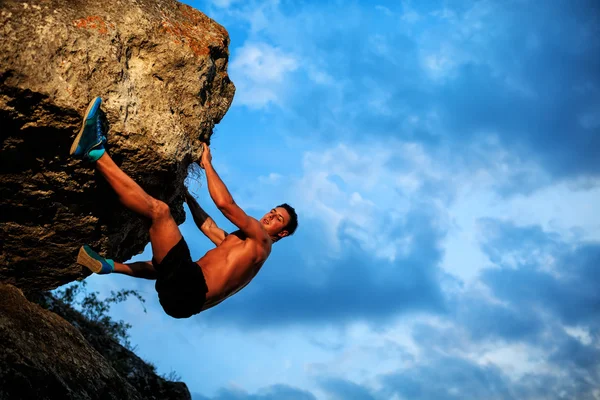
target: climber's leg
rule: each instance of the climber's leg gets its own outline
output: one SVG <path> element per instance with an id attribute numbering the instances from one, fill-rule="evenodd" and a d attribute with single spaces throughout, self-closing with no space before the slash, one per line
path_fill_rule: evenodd
<path id="1" fill-rule="evenodd" d="M 153 209 L 158 201 L 149 195 L 131 178 L 127 175 L 117 166 L 109 155 L 105 152 L 96 163 L 96 169 L 100 172 L 116 193 L 121 203 L 129 209 L 147 218 L 151 219 L 153 215 Z"/>
<path id="2" fill-rule="evenodd" d="M 153 266 L 152 262 L 134 262 L 125 264 L 116 262 L 110 259 L 104 258 L 98 254 L 88 246 L 84 245 L 80 249 L 77 260 L 77 263 L 86 267 L 92 272 L 99 274 L 108 274 L 114 272 L 128 275 L 134 277 L 149 279 L 157 279 L 157 273 Z"/>
<path id="3" fill-rule="evenodd" d="M 114 272 L 123 274 L 128 275 L 133 277 L 149 279 L 154 280 L 157 278 L 157 273 L 153 266 L 152 262 L 148 261 L 142 261 L 138 262 L 126 263 L 122 263 L 114 262 Z"/>
<path id="4" fill-rule="evenodd" d="M 122 171 L 114 162 L 106 152 L 96 161 L 96 166 L 98 170 L 117 194 L 122 204 L 131 210 L 147 218 L 151 219 L 150 236 L 154 259 L 160 263 L 164 257 L 182 238 L 182 236 L 177 225 L 171 215 L 169 207 L 166 203 L 156 199 L 149 195 L 131 178 Z"/>
<path id="5" fill-rule="evenodd" d="M 135 182 L 118 167 L 106 152 L 105 146 L 107 138 L 103 135 L 100 120 L 100 111 L 101 99 L 97 96 L 90 103 L 85 113 L 81 128 L 72 145 L 70 151 L 71 156 L 95 163 L 98 170 L 117 194 L 121 203 L 131 210 L 151 220 L 150 236 L 153 252 L 153 257 L 156 262 L 160 263 L 165 256 L 182 238 L 177 225 L 171 215 L 168 205 L 150 196 Z M 114 269 L 112 260 L 105 260 L 90 249 L 81 249 L 79 256 L 82 260 L 88 262 L 92 271 L 101 273 L 110 272 Z M 108 266 L 104 264 L 110 261 Z"/>

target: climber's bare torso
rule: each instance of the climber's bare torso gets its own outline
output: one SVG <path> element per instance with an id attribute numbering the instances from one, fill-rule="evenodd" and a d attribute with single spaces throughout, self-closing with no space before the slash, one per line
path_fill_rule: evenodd
<path id="1" fill-rule="evenodd" d="M 236 204 L 228 190 L 212 166 L 212 158 L 208 145 L 204 144 L 200 164 L 205 171 L 209 193 L 216 206 L 228 220 L 240 229 L 229 235 L 217 226 L 215 222 L 208 216 L 191 195 L 186 194 L 186 201 L 196 224 L 200 229 L 217 247 L 207 252 L 197 263 L 202 270 L 207 287 L 206 299 L 203 306 L 203 310 L 211 308 L 247 285 L 256 275 L 271 252 L 272 244 L 288 234 L 286 227 L 291 218 L 285 204 L 272 209 L 259 220 L 249 216 Z"/>
<path id="2" fill-rule="evenodd" d="M 197 263 L 202 269 L 209 290 L 206 299 L 203 309 L 211 308 L 238 291 L 248 284 L 256 275 L 271 252 L 272 243 L 267 233 L 264 234 L 264 240 L 258 240 L 249 238 L 239 230 L 230 234 L 215 248 L 207 252 Z"/>

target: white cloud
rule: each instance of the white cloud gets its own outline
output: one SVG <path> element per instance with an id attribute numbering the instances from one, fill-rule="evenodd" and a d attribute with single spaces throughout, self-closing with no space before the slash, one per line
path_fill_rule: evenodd
<path id="1" fill-rule="evenodd" d="M 289 75 L 299 67 L 296 57 L 266 43 L 256 42 L 247 42 L 235 52 L 234 58 L 230 64 L 230 74 L 237 87 L 234 104 L 244 105 L 254 108 L 261 108 L 271 104 L 281 104 Z"/>
<path id="2" fill-rule="evenodd" d="M 593 343 L 593 340 L 588 329 L 586 327 L 576 326 L 570 327 L 565 327 L 565 332 L 572 337 L 575 338 L 585 345 L 589 345 Z"/>
<path id="3" fill-rule="evenodd" d="M 595 110 L 587 112 L 580 114 L 578 118 L 580 125 L 586 129 L 592 130 L 593 129 L 597 129 L 600 125 L 600 105 Z"/>
<path id="4" fill-rule="evenodd" d="M 519 194 L 508 197 L 498 196 L 493 190 L 494 181 L 503 179 L 502 170 L 497 170 L 487 177 L 479 180 L 465 181 L 459 188 L 455 201 L 449 205 L 448 213 L 453 223 L 443 243 L 445 255 L 442 265 L 446 271 L 466 281 L 473 281 L 481 269 L 493 265 L 482 252 L 480 248 L 483 231 L 480 222 L 483 218 L 499 219 L 520 226 L 540 225 L 545 232 L 554 232 L 567 242 L 575 242 L 583 240 L 600 241 L 600 219 L 593 209 L 595 204 L 600 204 L 600 187 L 575 190 L 566 182 L 560 182 L 546 186 L 529 194 Z M 527 256 L 542 264 L 550 273 L 553 269 L 553 260 L 545 256 L 543 252 L 533 253 Z M 504 254 L 504 262 L 515 265 L 522 260 L 514 259 L 515 255 Z M 510 177 L 510 171 L 505 171 L 504 175 Z"/>
<path id="5" fill-rule="evenodd" d="M 328 28 L 337 23 L 338 18 L 333 19 L 308 6 L 298 8 L 296 12 L 290 14 L 282 10 L 287 6 L 276 0 L 263 0 L 248 2 L 240 2 L 236 0 L 237 5 L 228 9 L 217 9 L 212 16 L 219 21 L 231 20 L 230 25 L 242 24 L 245 28 L 249 26 L 247 41 L 241 49 L 232 51 L 232 62 L 230 66 L 230 74 L 237 88 L 234 104 L 248 106 L 254 108 L 261 108 L 271 104 L 282 106 L 284 95 L 305 84 L 307 77 L 312 83 L 329 86 L 338 85 L 329 68 L 332 59 L 331 54 L 314 41 L 321 39 L 319 33 L 325 24 Z M 294 81 L 290 80 L 292 72 L 296 72 Z M 270 63 L 275 67 L 264 70 Z"/>
<path id="6" fill-rule="evenodd" d="M 436 53 L 422 54 L 422 60 L 423 66 L 426 68 L 432 77 L 438 78 L 446 75 L 457 66 L 456 59 L 458 58 L 454 50 L 447 47 L 442 47 Z"/>
<path id="7" fill-rule="evenodd" d="M 421 66 L 427 75 L 434 80 L 440 80 L 451 79 L 457 75 L 457 69 L 466 64 L 486 64 L 510 81 L 518 81 L 516 77 L 508 76 L 507 72 L 497 71 L 500 66 L 492 63 L 493 58 L 490 59 L 489 43 L 495 36 L 500 35 L 498 26 L 493 18 L 494 12 L 494 4 L 486 1 L 475 2 L 467 9 L 460 13 L 449 9 L 434 10 L 427 16 L 430 28 L 422 31 L 412 30 L 419 47 L 419 57 Z"/>
<path id="8" fill-rule="evenodd" d="M 329 242 L 333 253 L 340 252 L 342 244 L 338 234 L 343 233 L 356 239 L 364 248 L 379 257 L 394 260 L 397 255 L 408 251 L 412 242 L 410 236 L 390 237 L 389 232 L 398 218 L 402 218 L 411 206 L 411 198 L 419 188 L 422 182 L 436 175 L 435 168 L 430 167 L 432 162 L 429 157 L 418 144 L 395 141 L 386 145 L 382 144 L 339 145 L 321 152 L 309 152 L 304 155 L 304 175 L 297 183 L 297 199 L 304 215 L 321 220 L 327 231 L 325 237 Z M 397 155 L 408 165 L 404 170 L 391 170 L 387 164 Z"/>
<path id="9" fill-rule="evenodd" d="M 403 10 L 401 17 L 402 24 L 403 23 L 413 24 L 417 22 L 421 19 L 421 16 L 415 10 L 411 8 L 409 2 L 404 1 L 406 2 L 402 2 L 402 6 Z"/>
<path id="10" fill-rule="evenodd" d="M 507 343 L 500 341 L 489 341 L 473 342 L 468 337 L 468 332 L 460 325 L 448 318 L 423 315 L 414 315 L 401 317 L 391 325 L 384 328 L 374 328 L 366 324 L 359 323 L 351 325 L 335 340 L 337 351 L 316 363 L 309 364 L 308 372 L 315 376 L 333 376 L 359 383 L 376 390 L 381 388 L 381 376 L 387 374 L 398 374 L 428 365 L 431 361 L 432 353 L 466 360 L 482 366 L 494 365 L 514 381 L 528 374 L 546 373 L 555 375 L 561 372 L 547 360 L 548 349 L 540 348 L 522 343 Z M 416 328 L 421 329 L 425 328 L 437 331 L 448 340 L 444 343 L 424 341 L 417 333 Z M 319 338 L 324 334 L 322 330 L 313 334 Z M 356 366 L 369 366 L 364 368 Z"/>
<path id="11" fill-rule="evenodd" d="M 306 68 L 309 78 L 315 83 L 321 85 L 331 85 L 335 83 L 334 78 L 328 73 L 324 67 L 320 67 L 320 68 L 315 65 L 308 63 L 305 68 Z"/>
<path id="12" fill-rule="evenodd" d="M 259 176 L 258 179 L 259 183 L 264 184 L 271 185 L 280 182 L 283 176 L 280 174 L 271 172 L 268 176 Z"/>
<path id="13" fill-rule="evenodd" d="M 238 2 L 240 0 L 210 0 L 213 5 L 220 8 L 227 8 Z"/>
<path id="14" fill-rule="evenodd" d="M 381 12 L 387 16 L 392 16 L 393 14 L 393 12 L 387 7 L 380 5 L 376 5 L 375 8 L 376 10 Z"/>
<path id="15" fill-rule="evenodd" d="M 366 250 L 378 257 L 390 260 L 409 252 L 413 244 L 410 233 L 390 235 L 389 228 L 404 218 L 409 211 L 426 205 L 435 214 L 440 228 L 447 232 L 441 244 L 444 254 L 441 266 L 448 273 L 466 282 L 473 283 L 482 269 L 491 267 L 492 263 L 480 248 L 485 226 L 480 223 L 485 219 L 498 219 L 520 226 L 538 225 L 547 232 L 554 232 L 568 242 L 584 240 L 600 240 L 600 217 L 592 210 L 596 204 L 600 204 L 600 186 L 575 184 L 575 182 L 551 182 L 542 168 L 528 160 L 521 159 L 503 149 L 493 135 L 481 142 L 474 142 L 463 150 L 466 158 L 460 155 L 448 155 L 446 151 L 432 151 L 419 144 L 394 140 L 356 144 L 339 144 L 319 152 L 304 153 L 303 175 L 295 184 L 295 198 L 302 215 L 322 221 L 322 225 L 333 256 L 343 249 L 340 234 L 351 236 Z M 510 195 L 504 193 L 514 187 L 518 181 L 539 183 L 541 187 Z M 550 273 L 553 269 L 554 260 L 544 256 L 542 252 L 528 254 L 543 265 Z M 487 161 L 482 165 L 473 165 L 468 156 Z M 518 262 L 517 255 L 506 254 L 506 262 Z"/>

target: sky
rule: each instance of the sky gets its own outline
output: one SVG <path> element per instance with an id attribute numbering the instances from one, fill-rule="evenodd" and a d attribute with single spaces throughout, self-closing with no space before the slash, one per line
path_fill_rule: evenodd
<path id="1" fill-rule="evenodd" d="M 200 0 L 186 2 L 225 26 L 231 37 L 229 74 L 237 90 L 231 107 L 212 137 L 213 164 L 239 205 L 256 218 L 283 201 L 296 208 L 300 222 L 296 234 L 277 243 L 259 275 L 243 290 L 216 307 L 187 320 L 172 320 L 159 307 L 152 281 L 116 275 L 88 277 L 88 289 L 107 294 L 110 290 L 137 289 L 146 299 L 146 314 L 135 300 L 113 307 L 113 317 L 132 323 L 131 340 L 138 355 L 156 365 L 160 373 L 176 372 L 187 385 L 195 400 L 596 399 L 600 398 L 600 67 L 600 4 L 597 0 L 413 1 L 354 1 Z M 223 229 L 235 230 L 210 201 L 204 177 L 189 183 L 200 203 Z M 196 260 L 213 246 L 188 218 L 180 228 Z M 134 259 L 150 259 L 148 250 Z"/>

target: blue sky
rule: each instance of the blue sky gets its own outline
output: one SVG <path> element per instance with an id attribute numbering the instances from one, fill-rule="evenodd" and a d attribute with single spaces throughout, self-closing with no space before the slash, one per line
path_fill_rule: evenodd
<path id="1" fill-rule="evenodd" d="M 172 320 L 161 311 L 151 282 L 116 275 L 88 277 L 90 289 L 103 293 L 122 288 L 138 289 L 147 299 L 148 314 L 134 300 L 114 309 L 114 316 L 132 322 L 132 341 L 141 357 L 156 364 L 160 373 L 178 372 L 197 400 L 338 399 L 600 399 L 600 172 L 600 4 L 596 1 L 446 1 L 354 2 L 208 0 L 188 2 L 226 27 L 231 37 L 229 73 L 237 88 L 234 103 L 212 138 L 213 163 L 238 203 L 255 217 L 283 201 L 297 208 L 300 224 L 296 235 L 275 245 L 273 254 L 254 281 L 241 292 L 215 308 L 188 320 Z M 200 258 L 211 246 L 189 219 L 180 227 L 195 257 Z M 190 183 L 200 202 L 224 229 L 234 229 L 213 206 L 202 179 Z"/>

